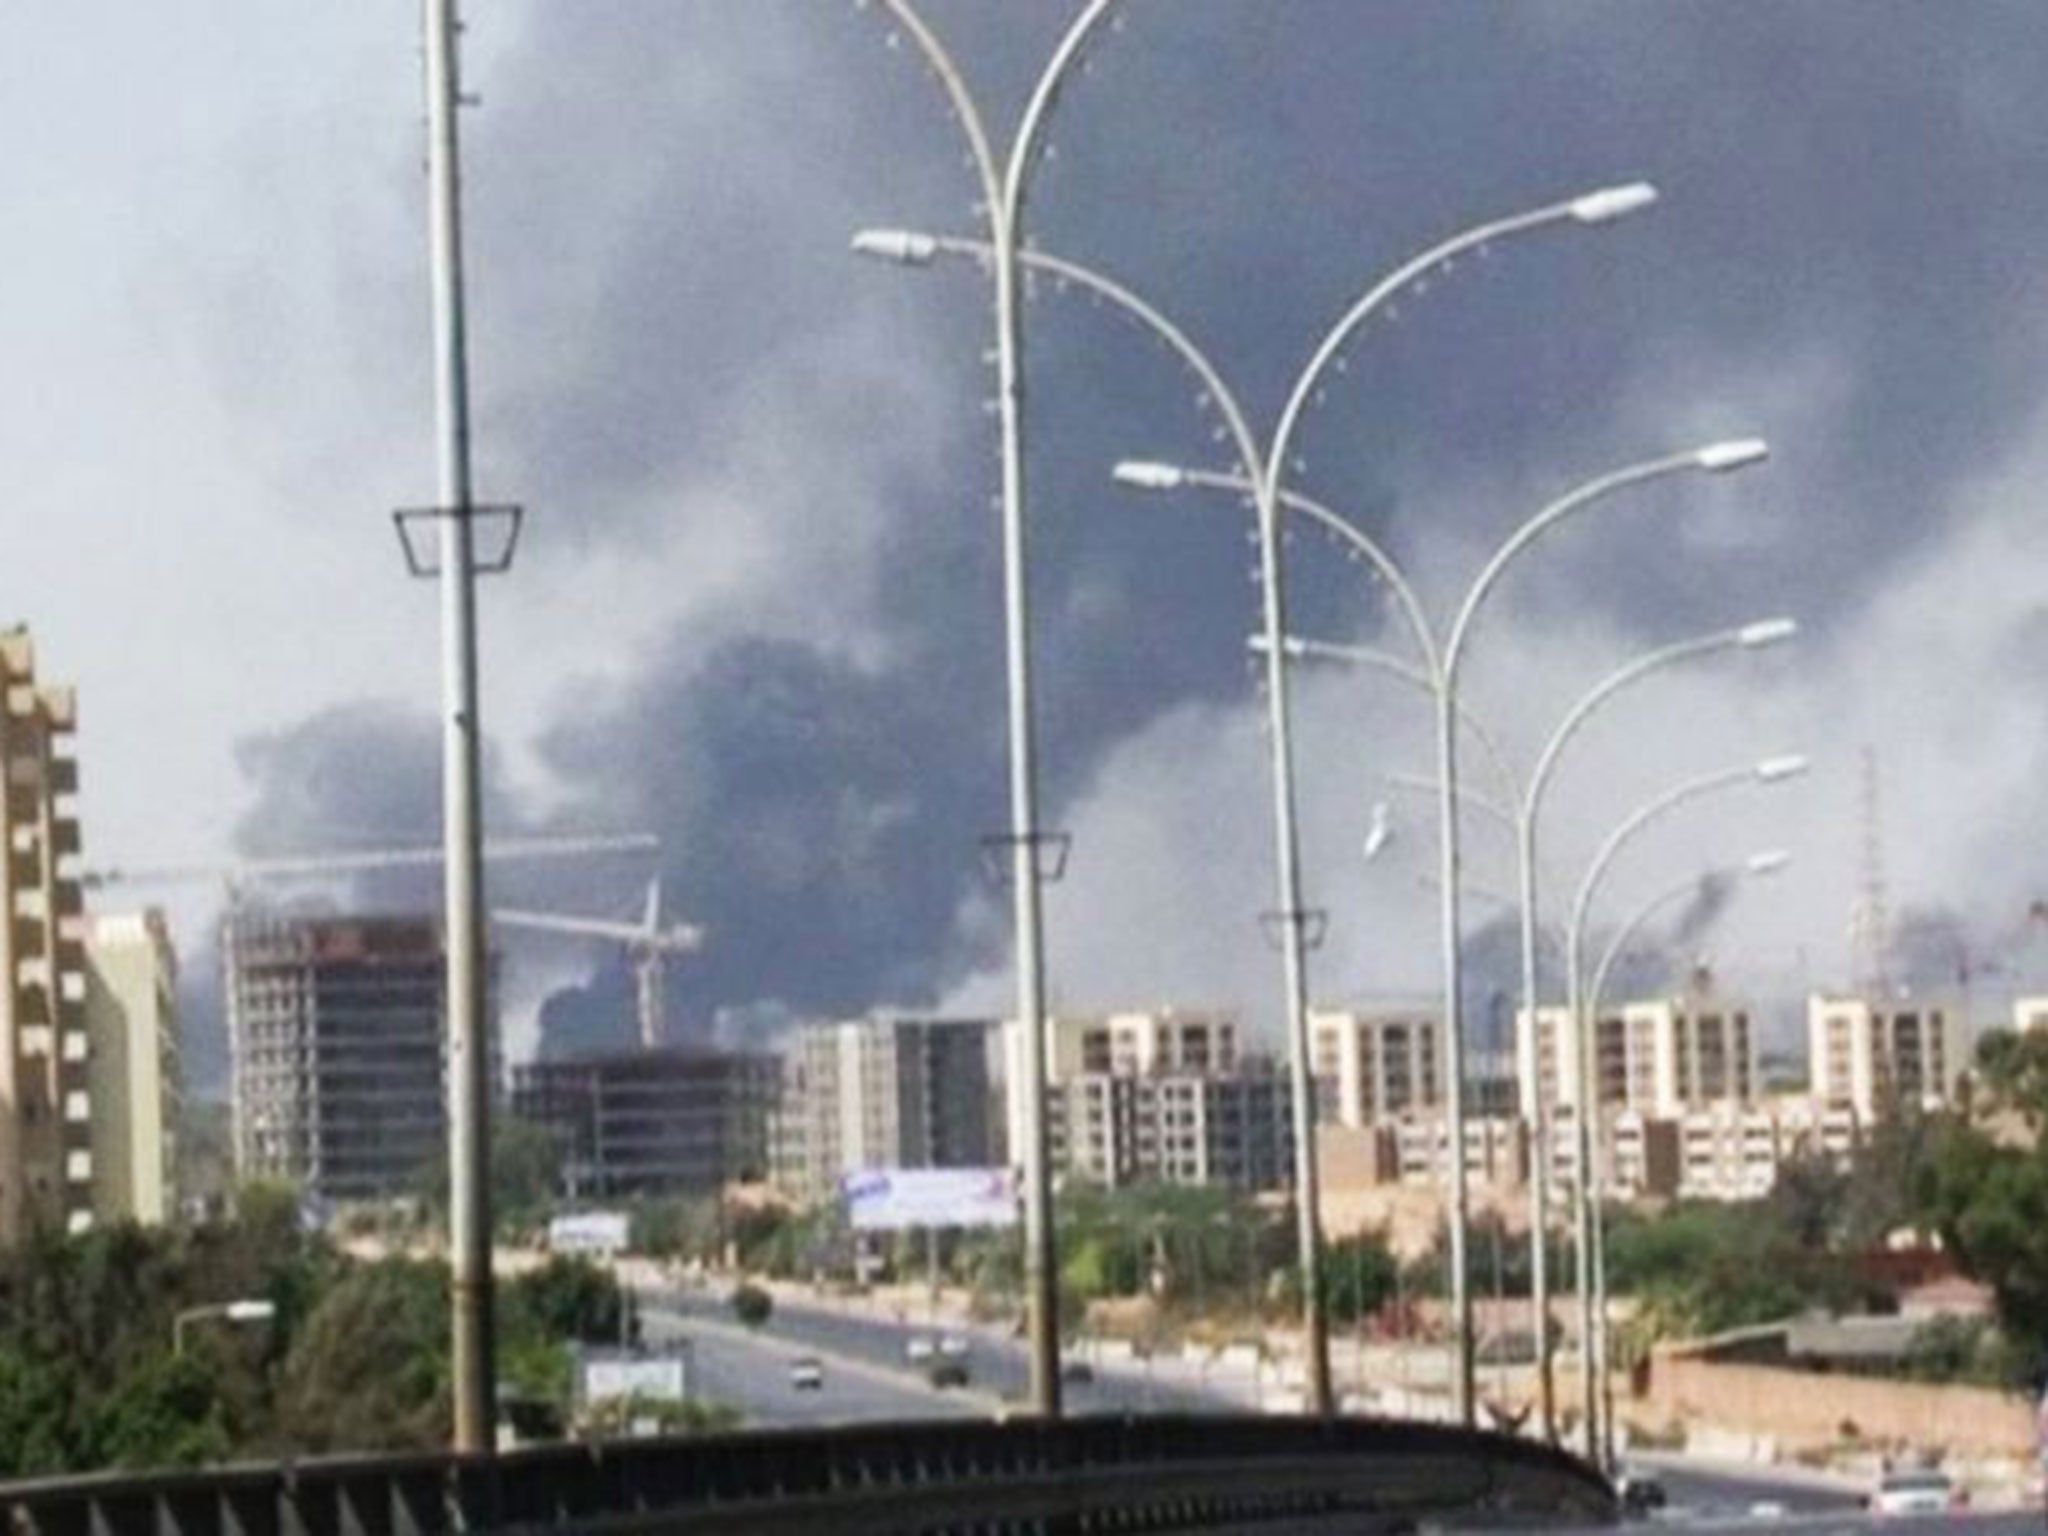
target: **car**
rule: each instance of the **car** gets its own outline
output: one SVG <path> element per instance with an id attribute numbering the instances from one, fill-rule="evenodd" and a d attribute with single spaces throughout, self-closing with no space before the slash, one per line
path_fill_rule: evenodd
<path id="1" fill-rule="evenodd" d="M 816 1356 L 803 1356 L 792 1360 L 789 1367 L 789 1379 L 792 1389 L 815 1391 L 822 1390 L 824 1383 L 824 1370 L 822 1362 Z"/>
<path id="2" fill-rule="evenodd" d="M 931 1337 L 924 1335 L 913 1335 L 905 1342 L 905 1355 L 908 1360 L 915 1363 L 927 1362 L 933 1358 L 936 1347 Z"/>
<path id="3" fill-rule="evenodd" d="M 966 1365 L 958 1359 L 941 1357 L 931 1361 L 926 1371 L 927 1382 L 936 1389 L 968 1386 L 970 1376 Z"/>
<path id="4" fill-rule="evenodd" d="M 1617 1481 L 1616 1490 L 1624 1514 L 1630 1517 L 1644 1517 L 1667 1506 L 1668 1496 L 1662 1484 L 1652 1476 L 1636 1472 L 1624 1472 Z"/>
<path id="5" fill-rule="evenodd" d="M 1088 1385 L 1093 1383 L 1095 1379 L 1092 1367 L 1087 1361 L 1079 1359 L 1068 1359 L 1061 1364 L 1060 1377 L 1062 1382 L 1073 1385 Z"/>
<path id="6" fill-rule="evenodd" d="M 970 1347 L 967 1340 L 956 1334 L 947 1333 L 941 1336 L 937 1342 L 937 1349 L 939 1354 L 951 1359 L 964 1359 L 970 1354 Z"/>
<path id="7" fill-rule="evenodd" d="M 1914 1468 L 1886 1472 L 1868 1499 L 1868 1507 L 1873 1517 L 1942 1514 L 1965 1507 L 1968 1499 L 1952 1477 L 1937 1468 Z"/>

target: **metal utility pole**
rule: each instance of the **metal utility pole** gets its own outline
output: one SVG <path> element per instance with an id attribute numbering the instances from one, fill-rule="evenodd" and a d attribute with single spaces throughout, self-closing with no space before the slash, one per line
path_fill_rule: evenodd
<path id="1" fill-rule="evenodd" d="M 454 1450 L 488 1454 L 495 1446 L 491 1229 L 488 1183 L 489 1048 L 485 1014 L 477 653 L 472 555 L 472 486 L 460 204 L 458 30 L 453 0 L 423 0 L 429 141 L 430 241 L 438 468 L 437 522 L 443 682 L 443 778 L 450 1144 Z"/>

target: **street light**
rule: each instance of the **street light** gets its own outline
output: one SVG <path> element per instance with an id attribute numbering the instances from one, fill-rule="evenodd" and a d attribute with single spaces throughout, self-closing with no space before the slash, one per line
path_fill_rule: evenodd
<path id="1" fill-rule="evenodd" d="M 1437 786 L 1442 866 L 1439 879 L 1445 1049 L 1447 1057 L 1445 1108 L 1447 1139 L 1452 1148 L 1448 1262 L 1456 1358 L 1452 1392 L 1462 1421 L 1472 1423 L 1476 1379 L 1466 1235 L 1470 1199 L 1464 1159 L 1464 1041 L 1461 992 L 1460 911 L 1457 726 L 1463 717 L 1456 691 L 1473 620 L 1507 566 L 1540 536 L 1577 513 L 1618 492 L 1661 477 L 1692 472 L 1727 473 L 1765 460 L 1769 450 L 1761 438 L 1723 440 L 1630 465 L 1587 480 L 1531 515 L 1496 548 L 1466 592 L 1445 639 L 1439 645 L 1412 584 L 1377 542 L 1326 506 L 1292 492 L 1278 492 L 1278 501 L 1328 530 L 1381 575 L 1394 594 L 1423 658 L 1422 672 L 1436 705 Z M 1161 490 L 1193 486 L 1246 494 L 1258 489 L 1242 477 L 1146 461 L 1126 461 L 1117 466 L 1116 477 L 1126 485 Z M 1270 672 L 1286 659 L 1290 638 L 1270 631 L 1263 638 Z M 1757 627 L 1761 644 L 1783 635 L 1787 621 L 1775 619 Z"/>
<path id="2" fill-rule="evenodd" d="M 1031 1403 L 1038 1414 L 1056 1418 L 1060 1412 L 1058 1301 L 1046 1114 L 1046 1060 L 1040 844 L 1048 840 L 1037 824 L 1037 777 L 1031 678 L 1022 422 L 1022 361 L 1019 281 L 1026 189 L 1041 130 L 1063 79 L 1115 1 L 1088 0 L 1063 35 L 1032 90 L 1006 153 L 1000 160 L 964 75 L 910 0 L 879 0 L 933 68 L 967 137 L 971 160 L 980 181 L 993 275 L 1000 428 L 1003 573 L 1008 697 L 1011 879 L 1019 1028 L 1023 1036 L 1022 1067 L 1028 1086 L 1022 1098 L 1024 1191 Z M 866 231 L 853 238 L 854 251 L 910 265 L 929 264 L 939 252 L 937 239 L 904 231 Z"/>
<path id="3" fill-rule="evenodd" d="M 1536 1034 L 1538 904 L 1536 831 L 1542 798 L 1564 747 L 1603 704 L 1637 681 L 1667 667 L 1729 649 L 1760 650 L 1792 639 L 1799 630 L 1795 620 L 1778 616 L 1661 647 L 1637 657 L 1600 681 L 1567 711 L 1542 750 L 1524 788 L 1518 792 L 1498 742 L 1460 705 L 1460 724 L 1481 746 L 1512 799 L 1512 808 L 1459 786 L 1458 803 L 1508 825 L 1516 837 L 1520 897 L 1502 901 L 1520 911 L 1523 1003 L 1532 1045 Z M 1521 1065 L 1533 1148 L 1530 1188 L 1530 1229 L 1540 1235 L 1548 1228 L 1551 1134 L 1546 1104 L 1537 1088 L 1534 1054 Z M 1372 667 L 1426 693 L 1435 688 L 1429 671 L 1375 648 L 1288 636 L 1283 645 L 1290 659 L 1325 660 Z M 1540 1421 L 1548 1438 L 1556 1435 L 1554 1371 L 1550 1354 L 1548 1256 L 1539 1236 L 1532 1247 L 1531 1299 L 1538 1345 Z M 1371 543 L 1335 513 L 1295 497 L 1293 502 L 1341 537 Z M 1391 772 L 1381 776 L 1394 787 L 1437 795 L 1436 780 Z M 1368 558 L 1392 581 L 1399 581 L 1387 557 L 1374 546 Z M 1153 479 L 1170 466 L 1129 466 Z M 1724 464 L 1730 453 L 1721 450 L 1713 457 Z M 1465 894 L 1485 894 L 1468 882 Z"/>
<path id="4" fill-rule="evenodd" d="M 1597 1139 L 1591 1130 L 1598 1111 L 1594 1066 L 1596 1022 L 1588 1017 L 1584 1005 L 1582 957 L 1586 919 L 1597 884 L 1618 853 L 1648 825 L 1675 808 L 1712 793 L 1749 784 L 1775 784 L 1803 775 L 1810 766 L 1804 755 L 1788 754 L 1700 775 L 1677 784 L 1635 810 L 1613 829 L 1596 853 L 1577 889 L 1566 930 L 1567 1030 L 1576 1045 L 1578 1090 L 1576 1110 L 1578 1184 L 1574 1241 L 1580 1297 L 1583 1405 L 1589 1457 L 1598 1454 L 1599 1385 L 1596 1371 L 1605 1369 L 1604 1359 L 1594 1359 L 1592 1351 L 1599 1342 L 1593 1283 L 1594 1199 L 1599 1177 L 1594 1166 Z"/>
<path id="5" fill-rule="evenodd" d="M 173 1316 L 173 1355 L 182 1355 L 186 1327 L 193 1322 L 216 1318 L 237 1324 L 269 1322 L 276 1316 L 275 1303 L 266 1299 L 238 1299 L 227 1302 L 208 1304 L 185 1309 Z"/>
<path id="6" fill-rule="evenodd" d="M 1166 343 L 1197 376 L 1225 423 L 1257 514 L 1268 718 L 1267 740 L 1273 793 L 1279 910 L 1269 915 L 1280 930 L 1290 1054 L 1290 1082 L 1296 1150 L 1296 1195 L 1310 1407 L 1322 1416 L 1333 1412 L 1321 1260 L 1305 973 L 1305 932 L 1311 916 L 1301 905 L 1287 675 L 1281 644 L 1286 629 L 1279 514 L 1285 495 L 1282 484 L 1295 432 L 1323 374 L 1356 330 L 1409 285 L 1467 252 L 1508 237 L 1561 225 L 1602 225 L 1650 204 L 1657 194 L 1647 183 L 1628 183 L 1477 225 L 1432 246 L 1380 279 L 1326 332 L 1297 379 L 1264 450 L 1250 429 L 1248 416 L 1206 355 L 1175 323 L 1124 285 L 1079 263 L 1019 247 L 1013 232 L 996 229 L 993 243 L 900 230 L 868 230 L 854 236 L 855 251 L 918 266 L 945 254 L 996 265 L 999 278 L 1022 266 L 1073 282 L 1127 313 Z M 1118 475 L 1121 483 L 1144 489 L 1172 490 L 1193 477 L 1169 466 L 1130 466 Z M 978 120 L 954 70 L 934 57 L 973 136 Z M 1458 1415 L 1469 1425 L 1475 1409 L 1466 1379 Z M 937 47 L 920 37 L 929 57 Z M 895 12 L 902 0 L 885 0 Z"/>
<path id="7" fill-rule="evenodd" d="M 1610 969 L 1645 924 L 1667 905 L 1696 890 L 1701 880 L 1736 880 L 1771 877 L 1789 865 L 1790 855 L 1781 849 L 1754 853 L 1748 859 L 1669 886 L 1646 901 L 1614 933 L 1594 970 L 1587 995 L 1589 1015 L 1597 1022 Z M 1596 1192 L 1592 1218 L 1592 1252 L 1597 1340 L 1592 1356 L 1600 1361 L 1601 1402 L 1598 1458 L 1606 1467 L 1614 1464 L 1614 1414 L 1611 1372 L 1606 1368 L 1610 1356 L 1603 1213 Z"/>

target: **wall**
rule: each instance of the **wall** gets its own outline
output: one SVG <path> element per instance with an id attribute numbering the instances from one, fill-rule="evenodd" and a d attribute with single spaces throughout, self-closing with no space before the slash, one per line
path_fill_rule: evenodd
<path id="1" fill-rule="evenodd" d="M 2035 1450 L 2033 1411 L 2025 1397 L 1981 1388 L 1940 1386 L 1758 1366 L 1722 1364 L 1661 1351 L 1653 1360 L 1648 1394 L 1619 1408 L 1632 1422 L 1654 1431 L 1676 1424 L 1734 1429 L 1774 1438 L 1782 1451 L 1839 1443 L 1843 1421 L 1853 1422 L 1863 1440 L 1944 1449 L 1954 1454 L 2032 1456 Z"/>

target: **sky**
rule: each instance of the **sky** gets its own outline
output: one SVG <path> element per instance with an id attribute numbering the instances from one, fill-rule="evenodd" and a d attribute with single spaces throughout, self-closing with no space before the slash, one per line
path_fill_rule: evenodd
<path id="1" fill-rule="evenodd" d="M 1523 771 L 1573 698 L 1645 648 L 1784 613 L 1803 626 L 1794 646 L 1694 663 L 1619 697 L 1569 749 L 1544 821 L 1544 910 L 1557 915 L 1607 827 L 1680 778 L 1790 750 L 1812 756 L 1807 779 L 1693 806 L 1619 860 L 1594 910 L 1609 925 L 1657 890 L 1765 847 L 1794 859 L 1651 957 L 1666 970 L 1701 961 L 1764 1004 L 1847 983 L 1863 853 L 1862 748 L 1875 749 L 1884 890 L 1915 985 L 1974 984 L 1985 1011 L 2048 958 L 2027 913 L 2042 889 L 2048 571 L 2036 493 L 2047 469 L 2048 13 L 2032 0 L 1127 0 L 1057 104 L 1026 218 L 1032 243 L 1119 277 L 1195 335 L 1264 431 L 1321 334 L 1376 277 L 1457 229 L 1614 182 L 1653 180 L 1661 201 L 1626 221 L 1502 242 L 1416 291 L 1354 339 L 1303 424 L 1289 476 L 1387 546 L 1441 625 L 1488 551 L 1541 504 L 1598 472 L 1731 435 L 1768 437 L 1769 465 L 1631 492 L 1538 541 L 1475 621 L 1465 697 Z M 468 8 L 467 212 L 478 492 L 528 508 L 516 568 L 483 591 L 483 711 L 496 830 L 654 829 L 667 907 L 711 936 L 670 981 L 679 1034 L 758 1042 L 787 1020 L 885 1006 L 1002 1009 L 1011 997 L 1005 899 L 979 849 L 1007 820 L 988 281 L 970 264 L 896 270 L 847 254 L 865 224 L 978 234 L 977 189 L 943 96 L 877 6 L 830 0 L 501 0 Z M 8 616 L 33 627 L 45 677 L 77 683 L 87 864 L 223 859 L 432 839 L 438 830 L 436 596 L 405 576 L 389 511 L 432 499 L 419 17 L 413 0 L 317 7 L 169 0 L 104 31 L 35 7 L 0 67 L 0 202 L 11 237 L 0 314 L 0 454 L 9 467 Z M 1191 378 L 1131 323 L 1049 283 L 1027 306 L 1028 473 L 1044 823 L 1073 836 L 1069 870 L 1047 894 L 1050 995 L 1064 1009 L 1222 1003 L 1272 1034 L 1281 979 L 1256 917 L 1275 902 L 1246 516 L 1228 497 L 1135 497 L 1107 478 L 1124 456 L 1232 467 Z M 1307 900 L 1330 914 L 1310 988 L 1325 1003 L 1426 995 L 1436 976 L 1429 811 L 1383 778 L 1429 768 L 1421 698 L 1381 677 L 1313 669 L 1294 688 Z M 630 988 L 616 956 L 530 937 L 504 942 L 511 1050 L 625 1036 Z M 1058 0 L 921 0 L 1003 140 L 1073 7 Z M 1297 632 L 1400 651 L 1387 593 L 1306 527 L 1286 550 Z M 201 1079 L 219 1070 L 212 885 L 106 893 L 171 903 L 184 951 Z M 1479 887 L 1512 885 L 1510 850 L 1476 814 L 1466 830 L 1476 1005 L 1497 1015 L 1513 946 Z M 494 876 L 507 900 L 625 916 L 651 870 L 596 861 Z M 328 901 L 421 902 L 432 886 L 387 882 Z M 1395 836 L 1370 865 L 1360 843 L 1379 800 Z"/>

